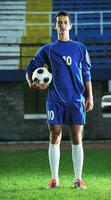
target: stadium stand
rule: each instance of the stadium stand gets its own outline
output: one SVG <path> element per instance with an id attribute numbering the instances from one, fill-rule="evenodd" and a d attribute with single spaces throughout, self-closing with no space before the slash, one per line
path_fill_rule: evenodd
<path id="1" fill-rule="evenodd" d="M 111 1 L 109 0 L 105 1 L 107 0 L 96 1 L 96 0 L 71 0 L 67 1 L 63 0 L 59 1 L 61 0 L 54 0 L 53 3 L 53 10 L 57 11 L 60 10 L 75 11 L 85 11 L 94 10 L 92 11 L 97 10 L 95 11 L 100 10 L 110 10 L 111 8 Z"/>
<path id="2" fill-rule="evenodd" d="M 21 68 L 23 69 L 29 61 L 39 48 L 40 48 L 41 44 L 47 43 L 47 42 L 51 41 L 51 38 L 49 34 L 49 27 L 47 24 L 49 20 L 49 17 L 47 13 L 50 13 L 52 10 L 52 0 L 47 0 L 44 4 L 44 0 L 36 0 L 38 1 L 32 0 L 27 0 L 26 9 L 26 29 L 25 36 L 22 37 L 21 56 Z M 46 25 L 43 25 L 44 24 Z"/>
<path id="3" fill-rule="evenodd" d="M 90 0 L 92 1 L 85 0 L 79 1 L 81 0 L 74 0 L 76 1 L 71 0 L 67 2 L 68 1 L 60 0 L 62 1 L 57 0 L 53 0 L 53 11 L 59 11 L 61 7 L 61 9 L 69 11 L 71 13 L 73 24 L 73 29 L 71 32 L 71 38 L 74 39 L 77 37 L 77 39 L 82 39 L 83 41 L 85 37 L 89 38 L 102 35 L 105 36 L 105 35 L 110 36 L 111 26 L 111 0 L 106 1 L 104 0 L 96 2 L 96 0 Z M 52 39 L 56 38 L 54 37 L 56 36 L 54 30 L 52 35 L 53 35 Z M 82 38 L 83 36 L 83 40 Z"/>
<path id="4" fill-rule="evenodd" d="M 20 46 L 19 44 L 21 40 L 21 36 L 24 34 L 25 20 L 25 16 L 26 4 L 25 0 L 20 0 L 16 1 L 12 0 L 0 0 L 0 45 L 0 70 L 3 69 L 19 69 L 20 61 L 19 63 L 20 53 Z"/>
<path id="5" fill-rule="evenodd" d="M 111 0 L 105 1 L 106 0 L 101 0 L 101 2 L 97 2 L 94 0 L 82 0 L 84 1 L 76 0 L 71 0 L 67 1 L 63 0 L 48 0 L 45 4 L 43 0 L 19 0 L 16 2 L 13 0 L 6 0 L 4 1 L 0 0 L 0 12 L 1 10 L 0 19 L 0 41 L 1 45 L 0 50 L 0 69 L 24 69 L 26 65 L 30 59 L 42 45 L 52 40 L 56 40 L 56 32 L 53 28 L 50 36 L 50 21 L 49 17 L 51 13 L 52 23 L 54 22 L 53 19 L 56 12 L 63 9 L 68 11 L 71 13 L 73 24 L 73 28 L 71 31 L 71 39 L 78 40 L 86 44 L 90 53 L 93 69 L 102 69 L 106 68 L 110 69 L 110 56 L 111 50 L 110 45 L 111 35 L 110 37 L 111 25 Z"/>
<path id="6" fill-rule="evenodd" d="M 83 1 L 79 0 L 74 0 L 74 10 L 77 11 L 82 11 L 83 10 L 85 11 L 94 10 L 92 11 L 96 10 L 95 11 L 99 10 L 97 11 L 102 10 L 110 10 L 111 8 L 111 1 L 109 0 L 106 1 L 104 0 L 99 1 L 95 0 L 89 0 L 91 1 L 87 0 L 81 0 Z"/>
<path id="7" fill-rule="evenodd" d="M 111 78 L 111 55 L 110 57 L 111 53 L 111 42 L 106 39 L 104 41 L 104 38 L 101 38 L 101 40 L 94 40 L 86 41 L 85 43 L 88 48 L 88 52 L 89 51 L 92 63 L 92 74 L 93 80 L 110 80 Z"/>

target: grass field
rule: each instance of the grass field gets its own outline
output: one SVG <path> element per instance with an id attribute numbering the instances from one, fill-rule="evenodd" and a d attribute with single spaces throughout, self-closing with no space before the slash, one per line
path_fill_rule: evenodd
<path id="1" fill-rule="evenodd" d="M 60 175 L 60 187 L 57 189 L 47 190 L 46 187 L 50 179 L 49 162 L 48 164 L 47 151 L 45 150 L 31 150 L 29 151 L 3 152 L 0 152 L 0 200 L 110 200 L 111 198 L 111 150 L 85 150 L 84 176 L 84 180 L 86 181 L 88 187 L 87 190 L 77 190 L 72 188 L 73 182 L 73 172 L 71 156 L 71 150 L 61 150 Z"/>

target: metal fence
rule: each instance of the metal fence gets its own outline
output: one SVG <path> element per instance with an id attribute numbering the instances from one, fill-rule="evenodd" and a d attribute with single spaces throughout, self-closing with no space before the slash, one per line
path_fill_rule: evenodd
<path id="1" fill-rule="evenodd" d="M 105 25 L 111 25 L 111 11 L 80 11 L 78 12 L 69 12 L 72 18 L 72 24 L 75 31 L 75 35 L 77 36 L 78 35 L 78 31 L 80 27 L 84 27 L 83 28 L 86 26 L 90 28 L 91 27 L 95 27 L 96 24 L 100 31 L 100 35 L 103 35 L 105 27 Z M 48 26 L 49 28 L 49 35 L 51 38 L 52 34 L 52 28 L 54 24 L 54 15 L 58 12 L 26 12 L 26 15 L 38 15 L 48 16 L 48 22 L 44 23 L 26 23 L 26 27 L 29 26 Z M 26 35 L 26 30 L 25 33 Z"/>

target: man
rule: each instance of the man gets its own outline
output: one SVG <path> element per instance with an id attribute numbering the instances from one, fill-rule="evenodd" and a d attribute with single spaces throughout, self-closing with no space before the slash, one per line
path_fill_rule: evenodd
<path id="1" fill-rule="evenodd" d="M 90 70 L 91 66 L 89 56 L 86 47 L 82 43 L 70 40 L 69 33 L 72 26 L 70 16 L 67 12 L 61 11 L 56 15 L 55 20 L 55 28 L 57 31 L 57 41 L 47 44 L 40 49 L 30 62 L 27 67 L 26 72 L 26 78 L 30 88 L 45 89 L 49 86 L 46 84 L 41 84 L 38 82 L 32 82 L 32 73 L 36 68 L 41 67 L 47 64 L 50 72 L 52 73 L 53 79 L 50 85 L 46 101 L 47 120 L 49 129 L 50 137 L 49 152 L 49 160 L 51 172 L 51 180 L 49 184 L 48 183 L 48 188 L 55 188 L 59 186 L 59 171 L 60 149 L 60 145 L 62 133 L 62 124 L 67 124 L 70 129 L 72 144 L 72 157 L 74 172 L 74 188 L 79 188 L 86 189 L 86 184 L 82 180 L 83 158 L 83 151 L 82 138 L 83 126 L 85 123 L 86 112 L 87 112 L 93 109 L 93 99 L 91 79 Z M 84 91 L 86 95 L 85 94 L 86 98 L 84 98 Z"/>

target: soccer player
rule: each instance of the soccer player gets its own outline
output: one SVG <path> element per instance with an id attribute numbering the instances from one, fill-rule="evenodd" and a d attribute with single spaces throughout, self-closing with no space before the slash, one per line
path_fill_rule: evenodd
<path id="1" fill-rule="evenodd" d="M 32 59 L 28 65 L 26 69 L 26 79 L 28 83 L 30 88 L 45 89 L 49 86 L 46 84 L 40 84 L 38 81 L 34 82 L 32 80 L 32 74 L 35 69 L 43 66 L 47 64 L 49 70 L 52 74 L 53 79 L 49 87 L 46 103 L 47 119 L 49 130 L 50 136 L 50 140 L 48 153 L 51 173 L 51 180 L 49 184 L 48 183 L 48 188 L 55 188 L 59 186 L 59 171 L 60 149 L 60 145 L 62 133 L 62 125 L 64 124 L 68 125 L 70 129 L 72 150 L 72 157 L 74 172 L 74 188 L 86 189 L 86 185 L 82 179 L 83 159 L 84 161 L 82 138 L 83 127 L 85 123 L 86 113 L 93 109 L 93 97 L 91 80 L 91 76 L 90 72 L 91 66 L 89 55 L 87 49 L 85 45 L 79 42 L 70 40 L 69 32 L 72 27 L 70 15 L 66 11 L 61 11 L 56 15 L 55 20 L 55 28 L 57 31 L 57 40 L 53 42 L 47 44 L 42 47 Z M 85 92 L 85 97 L 83 96 Z"/>

